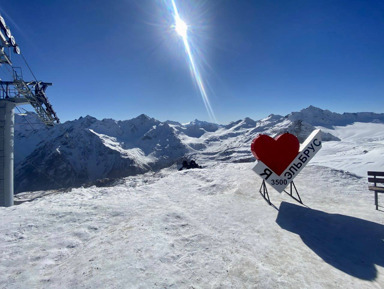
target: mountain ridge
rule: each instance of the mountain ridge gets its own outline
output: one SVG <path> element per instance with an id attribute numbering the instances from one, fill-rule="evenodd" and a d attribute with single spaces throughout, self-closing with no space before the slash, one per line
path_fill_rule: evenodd
<path id="1" fill-rule="evenodd" d="M 16 117 L 15 134 L 15 192 L 79 186 L 106 178 L 117 178 L 144 173 L 148 171 L 161 169 L 181 162 L 183 158 L 197 159 L 205 164 L 214 161 L 237 162 L 250 162 L 255 161 L 248 146 L 257 134 L 262 133 L 274 136 L 286 132 L 296 135 L 301 143 L 320 123 L 327 128 L 360 119 L 364 122 L 384 123 L 384 114 L 367 113 L 339 114 L 311 106 L 305 109 L 283 116 L 272 114 L 263 119 L 256 121 L 248 117 L 223 125 L 196 120 L 183 124 L 171 121 L 162 122 L 143 114 L 129 120 L 97 119 L 90 115 L 49 128 L 42 125 L 31 126 L 20 124 L 27 122 L 19 116 Z M 329 131 L 323 133 L 323 141 L 335 141 L 340 140 Z M 32 112 L 25 116 L 28 123 L 37 123 L 36 117 Z"/>

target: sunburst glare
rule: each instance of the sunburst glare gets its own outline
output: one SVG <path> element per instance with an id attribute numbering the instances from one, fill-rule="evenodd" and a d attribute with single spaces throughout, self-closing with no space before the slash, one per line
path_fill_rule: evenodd
<path id="1" fill-rule="evenodd" d="M 175 29 L 178 34 L 183 38 L 187 37 L 187 33 L 188 27 L 186 23 L 178 17 L 179 18 L 175 18 Z"/>
<path id="2" fill-rule="evenodd" d="M 182 38 L 187 56 L 188 56 L 189 64 L 191 70 L 194 76 L 196 83 L 198 87 L 203 101 L 208 114 L 211 120 L 217 123 L 215 115 L 210 103 L 201 75 L 197 66 L 196 65 L 190 46 L 188 38 L 188 25 L 180 18 L 176 4 L 174 0 L 172 0 L 172 5 L 175 23 L 174 28 L 178 35 Z"/>

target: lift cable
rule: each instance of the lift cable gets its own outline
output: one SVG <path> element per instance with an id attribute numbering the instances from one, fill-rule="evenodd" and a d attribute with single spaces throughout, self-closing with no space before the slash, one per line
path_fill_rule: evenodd
<path id="1" fill-rule="evenodd" d="M 23 54 L 24 53 L 20 53 L 20 54 L 29 70 L 36 82 L 38 82 L 38 81 L 35 75 L 32 70 Z"/>

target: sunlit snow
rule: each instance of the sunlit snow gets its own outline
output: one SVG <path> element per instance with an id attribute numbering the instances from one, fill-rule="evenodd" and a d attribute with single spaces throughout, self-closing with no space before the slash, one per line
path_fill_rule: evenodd
<path id="1" fill-rule="evenodd" d="M 365 179 L 324 167 L 308 166 L 295 181 L 306 206 L 301 206 L 286 195 L 270 191 L 270 196 L 277 209 L 268 205 L 258 192 L 261 182 L 251 169 L 252 164 L 212 164 L 204 169 L 184 171 L 165 169 L 158 173 L 126 178 L 119 185 L 109 188 L 82 188 L 55 194 L 13 207 L 1 209 L 0 248 L 2 253 L 0 283 L 5 288 L 194 288 L 378 288 L 383 285 L 384 261 L 382 241 L 384 237 L 382 212 L 374 210 L 373 195 L 367 191 Z M 364 236 L 358 236 L 365 227 Z"/>

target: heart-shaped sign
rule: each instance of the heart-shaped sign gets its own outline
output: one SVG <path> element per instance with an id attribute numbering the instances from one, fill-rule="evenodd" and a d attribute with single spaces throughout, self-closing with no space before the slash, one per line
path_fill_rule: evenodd
<path id="1" fill-rule="evenodd" d="M 267 135 L 261 134 L 256 137 L 253 141 L 251 145 L 251 150 L 256 159 L 260 160 L 278 175 L 280 176 L 290 164 L 296 157 L 298 155 L 300 146 L 299 142 L 296 136 L 288 133 L 285 133 L 274 138 L 272 138 Z"/>

